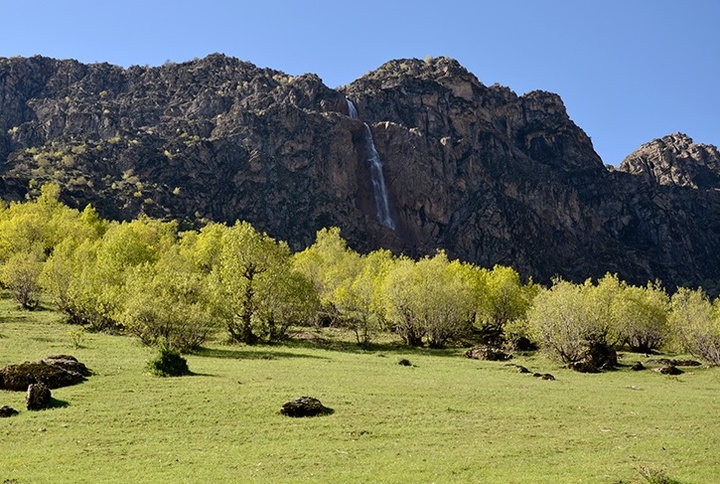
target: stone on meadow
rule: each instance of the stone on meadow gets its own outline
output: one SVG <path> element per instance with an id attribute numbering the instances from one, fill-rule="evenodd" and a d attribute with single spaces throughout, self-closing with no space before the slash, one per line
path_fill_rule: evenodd
<path id="1" fill-rule="evenodd" d="M 308 417 L 331 414 L 333 410 L 325 406 L 316 398 L 308 396 L 302 396 L 297 399 L 288 402 L 283 405 L 280 410 L 281 414 L 291 417 Z"/>
<path id="2" fill-rule="evenodd" d="M 8 405 L 2 405 L 4 406 L 0 406 L 0 418 L 4 418 L 11 417 L 18 414 L 19 412 L 11 407 L 7 406 Z"/>
<path id="3" fill-rule="evenodd" d="M 35 411 L 49 408 L 51 404 L 51 390 L 43 383 L 34 383 L 27 386 L 26 403 L 27 409 Z"/>

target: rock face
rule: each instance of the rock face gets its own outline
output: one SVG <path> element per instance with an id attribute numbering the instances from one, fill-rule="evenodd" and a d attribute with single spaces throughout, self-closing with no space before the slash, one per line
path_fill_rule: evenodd
<path id="1" fill-rule="evenodd" d="M 645 144 L 623 160 L 618 170 L 628 173 L 637 175 L 648 184 L 673 185 L 705 190 L 712 189 L 720 189 L 720 151 L 714 146 L 694 143 L 692 139 L 683 133 L 675 133 Z"/>
<path id="2" fill-rule="evenodd" d="M 338 225 L 353 248 L 363 251 L 384 247 L 418 256 L 444 247 L 449 255 L 487 266 L 505 264 L 544 283 L 557 274 L 577 281 L 613 272 L 633 283 L 659 278 L 669 286 L 720 280 L 720 259 L 713 257 L 720 247 L 720 194 L 717 190 L 718 151 L 674 134 L 661 150 L 645 145 L 614 171 L 604 166 L 587 135 L 571 121 L 559 96 L 538 90 L 519 96 L 504 86 L 486 86 L 451 58 L 394 60 L 342 88 L 330 89 L 315 75 L 291 76 L 217 54 L 187 63 L 124 69 L 106 64 L 88 65 L 39 57 L 0 60 L 0 195 L 9 200 L 22 199 L 42 181 L 60 182 L 63 201 L 79 208 L 91 202 L 104 217 L 123 219 L 142 213 L 163 218 L 175 218 L 194 226 L 208 220 L 232 222 L 240 218 L 299 249 L 313 242 L 317 229 Z M 383 168 L 395 231 L 376 220 L 364 123 L 369 125 Z M 354 101 L 359 119 L 350 118 L 346 96 Z"/>

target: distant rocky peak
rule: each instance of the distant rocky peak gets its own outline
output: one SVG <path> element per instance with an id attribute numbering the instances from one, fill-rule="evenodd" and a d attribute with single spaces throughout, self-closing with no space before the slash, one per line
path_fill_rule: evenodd
<path id="1" fill-rule="evenodd" d="M 711 189 L 720 188 L 720 153 L 715 146 L 695 143 L 690 137 L 683 133 L 678 132 L 641 145 L 638 149 L 623 160 L 617 170 L 642 177 L 645 181 L 662 185 L 674 185 L 700 189 Z"/>

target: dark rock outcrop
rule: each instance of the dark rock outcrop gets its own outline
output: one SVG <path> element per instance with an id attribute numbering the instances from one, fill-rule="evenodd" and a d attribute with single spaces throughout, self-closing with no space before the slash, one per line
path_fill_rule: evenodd
<path id="1" fill-rule="evenodd" d="M 37 411 L 38 410 L 43 410 L 49 408 L 52 402 L 51 391 L 45 383 L 34 383 L 27 386 L 26 403 L 27 410 Z"/>
<path id="2" fill-rule="evenodd" d="M 91 202 L 104 217 L 126 219 L 141 213 L 197 225 L 209 220 L 232 222 L 240 218 L 299 249 L 313 242 L 317 229 L 338 225 L 353 248 L 362 251 L 383 247 L 417 256 L 445 248 L 449 255 L 487 266 L 505 264 L 544 283 L 557 274 L 577 281 L 611 272 L 634 284 L 660 278 L 666 286 L 695 285 L 720 278 L 720 213 L 717 150 L 676 135 L 630 156 L 617 171 L 606 168 L 594 150 L 590 138 L 573 123 L 558 95 L 538 90 L 519 96 L 504 86 L 486 86 L 451 58 L 393 60 L 341 89 L 329 89 L 316 75 L 291 76 L 217 54 L 190 62 L 124 69 L 106 64 L 89 65 L 40 57 L 0 59 L 0 195 L 7 200 L 21 200 L 29 192 L 29 182 L 57 181 L 62 187 L 62 201 L 80 208 Z M 393 231 L 376 220 L 368 165 L 363 121 L 369 125 L 385 171 L 391 213 L 398 229 Z M 345 95 L 354 101 L 361 119 L 350 119 Z"/>
<path id="3" fill-rule="evenodd" d="M 648 184 L 671 185 L 704 190 L 720 188 L 720 152 L 715 146 L 709 145 L 697 144 L 689 137 L 682 133 L 676 133 L 644 144 L 637 150 L 624 159 L 617 170 L 636 175 Z"/>
<path id="4" fill-rule="evenodd" d="M 283 405 L 280 410 L 281 414 L 291 417 L 309 417 L 332 414 L 333 410 L 324 406 L 317 398 L 306 396 L 302 396 L 297 399 L 288 402 Z"/>

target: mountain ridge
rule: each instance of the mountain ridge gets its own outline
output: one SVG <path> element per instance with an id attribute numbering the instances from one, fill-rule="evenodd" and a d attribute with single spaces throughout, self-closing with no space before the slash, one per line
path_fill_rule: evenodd
<path id="1" fill-rule="evenodd" d="M 713 255 L 720 246 L 720 199 L 715 178 L 695 175 L 692 167 L 703 165 L 715 174 L 717 150 L 676 140 L 672 169 L 686 174 L 676 179 L 660 176 L 647 150 L 632 154 L 616 169 L 608 169 L 594 150 L 590 138 L 570 119 L 559 95 L 537 90 L 519 96 L 506 86 L 486 86 L 452 58 L 392 60 L 337 90 L 327 87 L 316 74 L 294 76 L 215 53 L 203 59 L 155 67 L 124 67 L 40 58 L 0 59 L 0 195 L 9 200 L 24 198 L 33 185 L 52 180 L 61 184 L 63 201 L 77 207 L 92 202 L 105 217 L 127 219 L 141 213 L 197 224 L 210 220 L 230 222 L 240 218 L 299 249 L 313 242 L 316 229 L 338 225 L 352 246 L 364 252 L 381 246 L 418 257 L 443 247 L 452 256 L 484 265 L 505 264 L 544 282 L 557 275 L 577 280 L 615 272 L 628 281 L 639 282 L 660 278 L 669 285 L 697 285 L 720 279 L 720 263 Z M 367 123 L 383 165 L 392 215 L 398 222 L 395 232 L 375 219 L 363 123 Z M 361 119 L 350 119 L 346 98 L 352 99 Z M 701 155 L 681 155 L 684 146 Z"/>

